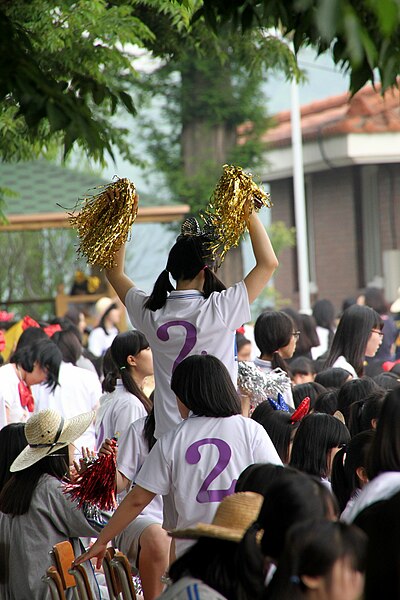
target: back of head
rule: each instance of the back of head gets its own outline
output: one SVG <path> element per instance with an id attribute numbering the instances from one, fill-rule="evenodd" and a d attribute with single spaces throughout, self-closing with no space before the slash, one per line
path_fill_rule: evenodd
<path id="1" fill-rule="evenodd" d="M 400 412 L 400 388 L 396 388 L 388 393 L 383 403 L 379 419 L 376 430 L 376 435 L 371 450 L 369 463 L 367 466 L 367 473 L 370 480 L 383 472 L 392 471 L 400 471 L 400 438 L 399 434 Z"/>
<path id="2" fill-rule="evenodd" d="M 306 396 L 310 398 L 310 411 L 314 408 L 316 400 L 322 392 L 326 391 L 326 388 L 314 381 L 296 385 L 293 388 L 293 399 L 296 409 Z"/>
<path id="3" fill-rule="evenodd" d="M 255 341 L 262 355 L 270 355 L 289 344 L 291 338 L 293 333 L 293 323 L 290 317 L 281 311 L 265 311 L 259 315 L 255 323 L 254 330 L 254 335 Z"/>
<path id="4" fill-rule="evenodd" d="M 251 491 L 252 492 L 258 493 L 264 496 L 272 483 L 276 479 L 280 477 L 285 470 L 283 466 L 268 463 L 266 464 L 257 463 L 248 466 L 240 475 L 235 486 L 235 492 Z"/>
<path id="5" fill-rule="evenodd" d="M 15 352 L 24 347 L 28 347 L 40 340 L 47 339 L 48 337 L 44 331 L 41 327 L 27 327 L 22 333 L 18 340 Z"/>
<path id="6" fill-rule="evenodd" d="M 312 347 L 318 346 L 320 342 L 316 328 L 316 323 L 313 316 L 307 315 L 308 314 L 299 313 L 298 319 L 300 335 L 296 347 L 296 356 L 305 355 L 309 355 Z"/>
<path id="7" fill-rule="evenodd" d="M 380 315 L 387 314 L 388 310 L 388 304 L 385 299 L 384 290 L 376 287 L 370 286 L 372 287 L 367 287 L 364 293 L 365 305 L 372 308 Z"/>
<path id="8" fill-rule="evenodd" d="M 315 412 L 323 413 L 327 414 L 332 415 L 337 411 L 337 402 L 339 390 L 335 389 L 328 389 L 321 393 L 317 399 L 315 403 L 314 408 Z"/>
<path id="9" fill-rule="evenodd" d="M 15 459 L 25 447 L 28 444 L 24 432 L 24 423 L 11 423 L 0 429 L 0 454 L 1 458 L 0 463 L 0 491 L 2 490 L 5 484 L 13 474 L 8 470 Z"/>
<path id="10" fill-rule="evenodd" d="M 350 405 L 353 403 L 363 399 L 372 393 L 379 391 L 379 387 L 370 377 L 360 377 L 362 378 L 350 380 L 343 384 L 339 391 L 338 398 L 338 410 L 340 410 L 344 416 L 347 424 L 349 421 Z"/>
<path id="11" fill-rule="evenodd" d="M 346 309 L 343 313 L 334 336 L 327 360 L 324 367 L 331 367 L 340 356 L 344 356 L 347 361 L 352 365 L 359 377 L 363 372 L 363 364 L 367 343 L 373 328 L 382 328 L 382 321 L 378 313 L 369 307 L 355 304 Z"/>
<path id="12" fill-rule="evenodd" d="M 55 333 L 51 338 L 61 351 L 63 361 L 75 365 L 79 359 L 82 353 L 82 347 L 78 337 L 74 331 L 70 329 L 71 330 L 63 330 Z"/>
<path id="13" fill-rule="evenodd" d="M 294 439 L 291 456 L 290 465 L 300 470 L 315 476 L 323 478 L 329 477 L 329 473 L 328 454 L 331 449 L 339 447 L 350 442 L 350 435 L 346 426 L 335 417 L 327 414 L 319 413 L 313 413 L 305 417 L 301 422 Z"/>
<path id="14" fill-rule="evenodd" d="M 313 308 L 312 313 L 317 325 L 327 329 L 332 330 L 334 326 L 335 314 L 335 310 L 333 305 L 331 301 L 327 299 L 322 299 L 315 302 Z"/>
<path id="15" fill-rule="evenodd" d="M 316 376 L 314 381 L 322 385 L 326 388 L 336 388 L 338 389 L 351 377 L 348 371 L 344 369 L 336 367 L 331 367 L 321 370 Z"/>
<path id="16" fill-rule="evenodd" d="M 351 577 L 345 584 L 341 578 L 338 589 L 337 580 L 330 596 L 329 591 L 333 585 L 332 576 L 333 568 L 338 561 L 342 561 L 351 571 L 361 573 L 365 571 L 367 543 L 367 538 L 363 532 L 355 526 L 339 522 L 335 522 L 317 518 L 294 525 L 288 534 L 283 553 L 276 572 L 265 597 L 269 600 L 296 600 L 309 597 L 310 592 L 318 592 L 317 580 L 324 577 L 329 598 L 339 598 L 350 589 L 351 598 L 358 598 L 362 592 L 363 582 L 361 575 L 357 578 Z"/>
<path id="17" fill-rule="evenodd" d="M 284 464 L 289 463 L 289 448 L 292 441 L 299 426 L 299 422 L 292 423 L 290 413 L 283 411 L 277 410 L 265 415 L 260 420 L 257 410 L 258 406 L 253 413 L 251 418 L 261 424 L 268 434 L 277 451 L 279 456 Z"/>
<path id="18" fill-rule="evenodd" d="M 380 387 L 384 389 L 389 391 L 395 389 L 396 387 L 400 387 L 400 375 L 393 372 L 385 372 L 373 377 L 374 382 Z"/>
<path id="19" fill-rule="evenodd" d="M 184 359 L 174 370 L 171 380 L 171 389 L 183 404 L 191 411 L 198 416 L 219 417 L 226 417 L 241 413 L 240 399 L 227 369 L 219 359 L 211 355 L 193 355 Z"/>

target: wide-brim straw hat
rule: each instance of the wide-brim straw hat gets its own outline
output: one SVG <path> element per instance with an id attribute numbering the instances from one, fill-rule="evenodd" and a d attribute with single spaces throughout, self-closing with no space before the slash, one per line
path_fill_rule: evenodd
<path id="1" fill-rule="evenodd" d="M 390 311 L 393 313 L 400 313 L 400 286 L 398 289 L 398 297 L 393 303 L 390 307 Z"/>
<path id="2" fill-rule="evenodd" d="M 223 498 L 219 505 L 213 520 L 211 524 L 205 523 L 198 523 L 195 527 L 184 529 L 177 529 L 170 532 L 170 535 L 175 538 L 192 539 L 197 539 L 201 537 L 207 537 L 236 542 L 240 542 L 246 531 L 258 517 L 264 498 L 262 495 L 252 492 L 239 492 Z"/>
<path id="3" fill-rule="evenodd" d="M 78 415 L 69 419 L 65 419 L 57 412 L 50 409 L 46 409 L 35 414 L 29 418 L 25 425 L 24 431 L 28 444 L 11 465 L 10 470 L 12 472 L 20 471 L 29 467 L 37 462 L 46 456 L 50 455 L 73 442 L 83 434 L 92 422 L 95 415 L 94 411 L 89 412 Z"/>

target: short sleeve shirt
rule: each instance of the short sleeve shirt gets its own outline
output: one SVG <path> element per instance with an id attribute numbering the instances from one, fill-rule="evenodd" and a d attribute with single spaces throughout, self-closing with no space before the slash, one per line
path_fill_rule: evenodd
<path id="1" fill-rule="evenodd" d="M 18 422 L 25 422 L 30 415 L 28 411 L 24 409 L 21 405 L 18 389 L 19 380 L 13 364 L 10 363 L 0 367 L 0 429 L 9 423 Z M 6 415 L 6 408 L 9 412 L 9 416 L 8 421 Z"/>
<path id="2" fill-rule="evenodd" d="M 198 290 L 171 291 L 164 307 L 155 311 L 147 310 L 144 305 L 148 297 L 144 292 L 133 286 L 128 292 L 125 301 L 129 317 L 134 327 L 146 335 L 153 353 L 154 374 L 156 383 L 154 401 L 156 426 L 155 437 L 158 438 L 175 427 L 181 420 L 178 410 L 175 396 L 170 388 L 171 376 L 175 366 L 190 354 L 212 354 L 221 360 L 228 370 L 236 387 L 237 383 L 237 364 L 235 360 L 235 330 L 250 319 L 250 309 L 246 285 L 242 281 L 219 293 L 214 291 L 207 300 Z"/>

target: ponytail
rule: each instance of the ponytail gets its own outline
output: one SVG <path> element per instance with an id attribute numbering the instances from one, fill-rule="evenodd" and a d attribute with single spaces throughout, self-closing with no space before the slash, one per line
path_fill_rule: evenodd
<path id="1" fill-rule="evenodd" d="M 128 368 L 122 367 L 120 370 L 120 376 L 122 380 L 125 389 L 130 393 L 137 397 L 141 402 L 148 413 L 150 413 L 153 407 L 153 403 L 144 393 L 139 387 L 135 381 L 130 373 Z"/>
<path id="2" fill-rule="evenodd" d="M 203 289 L 204 297 L 207 298 L 214 292 L 220 292 L 226 289 L 226 287 L 220 279 L 216 275 L 212 269 L 207 266 L 204 269 L 205 278 L 204 285 Z"/>
<path id="3" fill-rule="evenodd" d="M 158 310 L 164 306 L 167 299 L 168 293 L 174 289 L 170 281 L 169 277 L 169 273 L 166 268 L 158 277 L 155 283 L 151 294 L 147 300 L 144 306 L 148 309 L 154 311 Z"/>
<path id="4" fill-rule="evenodd" d="M 279 353 L 280 352 L 276 351 L 272 353 L 271 365 L 273 369 L 279 368 L 285 372 L 289 377 L 290 375 L 290 370 L 286 362 Z"/>

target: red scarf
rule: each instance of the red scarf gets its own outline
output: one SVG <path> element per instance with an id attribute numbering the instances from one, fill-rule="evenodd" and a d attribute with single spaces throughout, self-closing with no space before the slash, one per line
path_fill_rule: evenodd
<path id="1" fill-rule="evenodd" d="M 34 400 L 31 389 L 23 380 L 20 380 L 18 384 L 18 389 L 20 398 L 20 402 L 22 407 L 27 409 L 29 412 L 33 412 L 34 408 Z"/>

